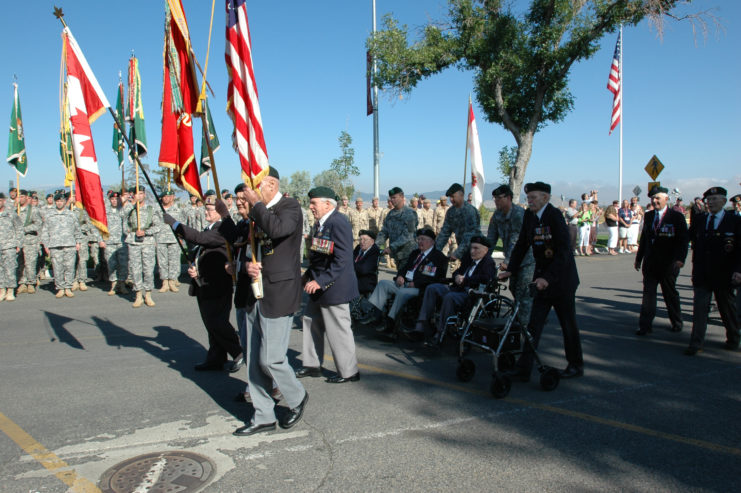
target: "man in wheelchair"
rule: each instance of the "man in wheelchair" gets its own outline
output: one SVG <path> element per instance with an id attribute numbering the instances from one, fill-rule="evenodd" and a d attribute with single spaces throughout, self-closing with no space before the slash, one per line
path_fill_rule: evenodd
<path id="1" fill-rule="evenodd" d="M 429 228 L 422 228 L 416 231 L 416 239 L 418 248 L 411 252 L 405 265 L 401 265 L 393 281 L 387 280 L 380 281 L 369 298 L 370 303 L 374 306 L 373 312 L 363 323 L 380 323 L 383 318 L 383 310 L 390 295 L 396 295 L 386 317 L 384 325 L 376 329 L 380 334 L 393 335 L 396 322 L 396 318 L 404 304 L 414 297 L 423 296 L 425 289 L 428 285 L 441 282 L 446 276 L 448 265 L 448 259 L 440 250 L 435 249 L 435 233 Z"/>
<path id="2" fill-rule="evenodd" d="M 446 322 L 448 318 L 464 308 L 469 300 L 468 289 L 476 289 L 482 285 L 486 285 L 494 278 L 496 271 L 496 265 L 490 254 L 491 243 L 485 236 L 477 235 L 471 238 L 469 252 L 465 254 L 459 268 L 452 274 L 452 284 L 433 284 L 427 287 L 424 294 L 422 303 L 415 328 L 404 332 L 409 336 L 413 338 L 424 336 L 426 345 L 435 347 L 440 339 L 439 335 L 445 330 Z M 436 306 L 441 306 L 437 324 L 433 325 L 432 321 Z"/>

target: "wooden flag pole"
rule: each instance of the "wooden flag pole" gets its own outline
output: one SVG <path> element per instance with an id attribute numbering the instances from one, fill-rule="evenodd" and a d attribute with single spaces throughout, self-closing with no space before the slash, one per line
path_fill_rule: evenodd
<path id="1" fill-rule="evenodd" d="M 16 168 L 16 197 L 15 202 L 17 215 L 18 214 L 20 213 L 20 206 L 18 198 L 20 193 L 20 173 L 19 173 Z"/>

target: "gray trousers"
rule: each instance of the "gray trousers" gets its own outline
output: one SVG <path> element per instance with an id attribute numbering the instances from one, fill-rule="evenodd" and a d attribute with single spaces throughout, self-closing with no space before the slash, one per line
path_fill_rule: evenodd
<path id="1" fill-rule="evenodd" d="M 156 255 L 160 278 L 163 280 L 177 280 L 180 274 L 180 266 L 181 252 L 177 243 L 158 243 L 156 247 Z"/>
<path id="2" fill-rule="evenodd" d="M 84 241 L 77 252 L 77 258 L 78 262 L 77 264 L 76 271 L 75 280 L 79 282 L 87 282 L 87 264 L 89 257 L 89 253 L 88 244 Z"/>
<path id="3" fill-rule="evenodd" d="M 419 290 L 416 288 L 398 287 L 394 281 L 386 280 L 381 280 L 377 285 L 369 299 L 370 303 L 380 310 L 383 311 L 390 294 L 395 294 L 394 302 L 389 310 L 388 317 L 394 319 L 399 311 L 407 301 L 419 295 Z"/>
<path id="4" fill-rule="evenodd" d="M 115 281 L 122 281 L 126 280 L 128 273 L 128 250 L 125 244 L 106 244 L 106 248 L 104 250 L 105 259 L 108 267 L 108 280 L 112 282 Z"/>
<path id="5" fill-rule="evenodd" d="M 693 324 L 690 343 L 691 347 L 702 348 L 707 330 L 708 312 L 711 300 L 711 296 L 715 296 L 722 322 L 726 330 L 726 341 L 732 344 L 738 344 L 741 336 L 739 330 L 736 308 L 733 297 L 733 292 L 731 286 L 717 289 L 713 289 L 703 286 L 695 286 L 693 300 Z"/>
<path id="6" fill-rule="evenodd" d="M 39 252 L 39 244 L 25 244 L 22 249 L 24 262 L 23 272 L 20 280 L 20 284 L 35 284 L 37 279 L 37 271 Z"/>
<path id="7" fill-rule="evenodd" d="M 155 244 L 151 243 L 142 243 L 140 244 L 128 244 L 129 272 L 133 281 L 135 291 L 150 291 L 154 289 Z"/>
<path id="8" fill-rule="evenodd" d="M 246 313 L 246 321 L 244 325 L 246 332 L 247 353 L 247 377 L 253 406 L 255 410 L 251 423 L 255 425 L 275 423 L 274 402 L 270 394 L 275 381 L 289 408 L 293 409 L 301 403 L 307 392 L 295 376 L 295 372 L 288 362 L 287 355 L 292 317 L 266 318 L 261 311 L 261 304 L 258 300 L 250 312 L 238 311 L 237 321 L 239 326 L 240 313 Z"/>
<path id="9" fill-rule="evenodd" d="M 303 315 L 303 350 L 302 357 L 304 366 L 318 368 L 322 366 L 324 355 L 325 334 L 330 346 L 337 370 L 341 377 L 348 378 L 358 373 L 357 359 L 353 334 L 351 328 L 351 317 L 348 303 L 324 306 L 308 299 Z"/>
<path id="10" fill-rule="evenodd" d="M 57 290 L 64 289 L 71 289 L 73 283 L 75 279 L 75 261 L 77 256 L 76 247 L 55 247 L 49 249 L 50 253 L 54 276 L 55 286 Z"/>
<path id="11" fill-rule="evenodd" d="M 16 275 L 17 263 L 17 256 L 16 247 L 9 248 L 0 250 L 0 289 L 15 288 L 17 287 L 17 279 Z"/>

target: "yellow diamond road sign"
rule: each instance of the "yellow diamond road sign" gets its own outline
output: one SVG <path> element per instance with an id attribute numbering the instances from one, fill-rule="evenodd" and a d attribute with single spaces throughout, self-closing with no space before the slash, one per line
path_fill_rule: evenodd
<path id="1" fill-rule="evenodd" d="M 664 166 L 658 158 L 654 155 L 649 161 L 645 168 L 644 168 L 653 181 L 655 180 L 664 168 Z"/>

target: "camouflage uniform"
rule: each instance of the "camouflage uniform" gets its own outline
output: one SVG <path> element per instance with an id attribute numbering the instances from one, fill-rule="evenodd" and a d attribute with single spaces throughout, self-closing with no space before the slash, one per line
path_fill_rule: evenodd
<path id="1" fill-rule="evenodd" d="M 459 246 L 451 253 L 458 259 L 462 259 L 464 254 L 468 251 L 470 244 L 470 238 L 480 233 L 480 216 L 478 210 L 470 204 L 464 203 L 462 207 L 449 207 L 446 213 L 444 222 L 436 240 L 436 248 L 442 250 L 450 238 L 451 234 L 455 234 Z"/>
<path id="2" fill-rule="evenodd" d="M 350 210 L 351 210 L 349 206 L 339 205 L 338 204 L 337 211 L 349 219 Z"/>
<path id="3" fill-rule="evenodd" d="M 490 220 L 487 234 L 493 248 L 499 239 L 502 240 L 504 259 L 503 264 L 509 265 L 511 252 L 518 239 L 523 222 L 525 209 L 513 203 L 511 210 L 505 215 L 499 210 L 495 211 Z M 529 248 L 523 259 L 519 271 L 513 274 L 509 279 L 510 290 L 515 298 L 520 304 L 518 315 L 518 320 L 522 327 L 526 327 L 529 321 L 533 302 L 528 286 L 532 282 L 535 265 L 532 248 Z"/>
<path id="4" fill-rule="evenodd" d="M 55 285 L 57 290 L 71 289 L 75 278 L 75 272 L 76 246 L 82 243 L 83 237 L 78 218 L 74 212 L 65 207 L 60 210 L 56 209 L 47 215 L 41 234 L 41 242 L 49 249 L 53 268 Z"/>
<path id="5" fill-rule="evenodd" d="M 352 209 L 349 213 L 349 217 L 352 228 L 353 240 L 353 248 L 358 245 L 359 239 L 359 234 L 360 230 L 368 229 L 368 216 L 365 210 Z"/>
<path id="6" fill-rule="evenodd" d="M 379 249 L 383 249 L 386 239 L 388 239 L 392 258 L 399 267 L 405 265 L 409 255 L 417 246 L 415 239 L 418 219 L 415 211 L 405 205 L 401 210 L 390 210 L 384 219 L 383 226 L 377 237 L 376 242 Z"/>
<path id="7" fill-rule="evenodd" d="M 126 243 L 128 247 L 129 271 L 134 284 L 134 289 L 139 292 L 144 291 L 151 291 L 154 287 L 155 248 L 155 235 L 161 226 L 160 216 L 155 211 L 153 205 L 145 204 L 140 206 L 140 229 L 146 232 L 140 241 L 136 241 L 137 221 L 137 207 L 134 205 L 125 217 L 124 228 L 126 235 Z"/>
<path id="8" fill-rule="evenodd" d="M 431 209 L 426 209 L 422 208 L 417 210 L 419 228 L 428 227 L 434 231 L 435 229 L 434 210 L 430 208 Z"/>
<path id="9" fill-rule="evenodd" d="M 106 211 L 108 223 L 109 235 L 104 252 L 106 262 L 108 266 L 108 280 L 113 282 L 126 280 L 128 272 L 128 254 L 126 246 L 124 244 L 124 224 L 125 210 L 121 207 L 112 208 L 109 203 L 106 207 Z"/>
<path id="10" fill-rule="evenodd" d="M 94 255 L 99 253 L 98 242 L 102 240 L 101 236 L 98 230 L 90 221 L 88 213 L 83 209 L 76 207 L 72 210 L 77 218 L 83 236 L 83 240 L 77 256 L 78 261 L 76 271 L 75 280 L 79 283 L 83 283 L 87 282 L 87 265 L 90 254 L 89 244 L 95 242 L 95 248 L 93 249 Z M 97 267 L 98 260 L 94 257 L 94 263 Z"/>
<path id="11" fill-rule="evenodd" d="M 312 228 L 314 223 L 312 214 L 309 210 L 302 207 L 302 233 L 301 250 L 301 254 L 300 258 L 303 262 L 307 246 L 307 242 L 309 241 L 313 234 Z"/>
<path id="12" fill-rule="evenodd" d="M 23 223 L 14 210 L 6 206 L 0 214 L 0 290 L 12 290 L 16 288 L 17 284 L 17 267 L 18 249 L 22 247 L 24 239 L 23 228 Z"/>
<path id="13" fill-rule="evenodd" d="M 181 252 L 178 241 L 171 228 L 162 221 L 162 211 L 158 208 L 155 213 L 158 216 L 159 228 L 155 234 L 156 246 L 156 255 L 160 278 L 163 280 L 170 280 L 175 281 L 179 278 L 181 270 Z M 174 205 L 165 209 L 167 214 L 173 217 L 177 222 L 183 222 L 184 216 L 182 210 L 178 207 Z"/>
<path id="14" fill-rule="evenodd" d="M 366 214 L 368 218 L 368 229 L 375 234 L 378 234 L 382 226 L 383 222 L 383 217 L 385 217 L 383 214 L 384 208 L 379 207 L 375 208 L 371 207 L 365 210 Z"/>
<path id="15" fill-rule="evenodd" d="M 21 220 L 24 233 L 23 248 L 23 270 L 19 275 L 20 279 L 19 284 L 26 285 L 34 285 L 37 281 L 37 265 L 39 254 L 40 242 L 40 238 L 39 234 L 42 228 L 43 222 L 42 216 L 39 207 L 32 206 L 30 201 L 24 206 L 20 207 L 18 214 L 19 219 Z"/>

